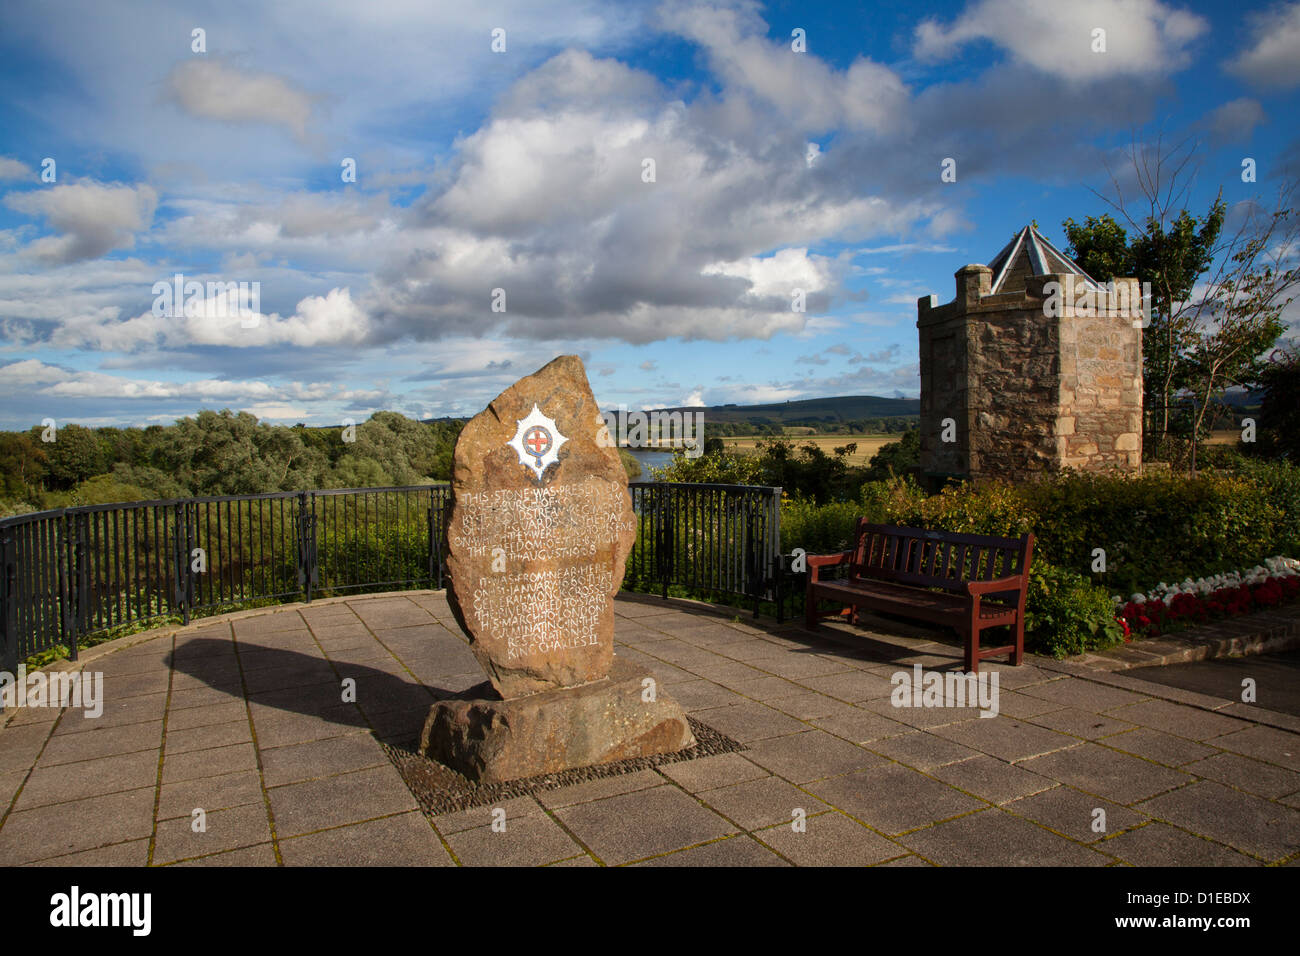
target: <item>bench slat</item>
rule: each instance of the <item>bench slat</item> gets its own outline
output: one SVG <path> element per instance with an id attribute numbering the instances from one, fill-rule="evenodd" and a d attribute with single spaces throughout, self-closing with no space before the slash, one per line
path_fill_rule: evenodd
<path id="1" fill-rule="evenodd" d="M 949 561 L 952 551 L 955 546 L 950 542 L 945 541 L 941 543 L 940 547 L 942 555 L 942 559 L 939 567 L 938 576 L 946 580 L 948 577 L 948 571 Z"/>

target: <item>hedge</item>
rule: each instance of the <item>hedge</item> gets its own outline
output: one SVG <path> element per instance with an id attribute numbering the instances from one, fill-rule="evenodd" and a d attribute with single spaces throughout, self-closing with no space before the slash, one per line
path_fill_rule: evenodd
<path id="1" fill-rule="evenodd" d="M 797 500 L 782 505 L 783 551 L 802 546 L 809 553 L 833 552 L 847 547 L 856 517 L 865 516 L 877 522 L 958 532 L 1015 537 L 1031 531 L 1037 540 L 1027 615 L 1027 641 L 1033 650 L 1058 656 L 1106 646 L 1122 639 L 1113 619 L 1111 596 L 1149 590 L 1159 583 L 1251 567 L 1272 555 L 1300 555 L 1300 468 L 1285 462 L 1236 461 L 1230 470 L 1203 472 L 1195 477 L 1161 472 L 1140 475 L 1067 473 L 1019 484 L 997 481 L 965 482 L 927 496 L 909 478 L 864 483 L 858 502 L 816 506 Z"/>

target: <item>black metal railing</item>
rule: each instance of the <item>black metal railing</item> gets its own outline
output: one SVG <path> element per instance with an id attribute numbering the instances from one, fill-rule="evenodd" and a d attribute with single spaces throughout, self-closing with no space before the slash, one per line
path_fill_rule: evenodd
<path id="1" fill-rule="evenodd" d="M 628 485 L 638 522 L 637 541 L 627 563 L 624 586 L 634 590 L 658 590 L 666 598 L 671 585 L 692 591 L 741 596 L 752 600 L 756 615 L 762 600 L 776 600 L 780 550 L 780 488 L 758 486 L 653 482 Z"/>
<path id="2" fill-rule="evenodd" d="M 442 587 L 449 485 L 309 491 L 135 502 L 69 508 L 0 519 L 0 630 L 5 668 L 12 671 L 20 660 L 62 644 L 75 659 L 78 644 L 89 635 L 177 614 L 188 624 L 191 616 L 262 603 L 374 591 Z M 670 587 L 740 596 L 758 603 L 778 596 L 780 559 L 780 488 L 635 482 L 629 488 L 638 518 L 638 537 L 627 566 L 626 588 L 667 592 Z"/>

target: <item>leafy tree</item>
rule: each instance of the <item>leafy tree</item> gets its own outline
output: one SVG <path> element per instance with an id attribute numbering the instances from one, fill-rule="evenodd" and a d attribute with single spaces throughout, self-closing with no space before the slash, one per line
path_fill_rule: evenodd
<path id="1" fill-rule="evenodd" d="M 137 428 L 103 427 L 95 430 L 100 443 L 103 464 L 108 467 L 120 462 L 132 465 L 143 463 L 145 446 L 145 432 Z"/>
<path id="2" fill-rule="evenodd" d="M 1287 327 L 1280 317 L 1300 286 L 1300 266 L 1297 255 L 1300 250 L 1300 221 L 1289 204 L 1294 183 L 1279 195 L 1278 207 L 1268 215 L 1254 205 L 1228 243 L 1221 263 L 1210 279 L 1202 304 L 1195 309 L 1196 327 L 1193 344 L 1187 357 L 1189 385 L 1199 396 L 1194 434 L 1199 435 L 1209 408 L 1227 387 L 1257 385 L 1266 367 L 1266 357 Z"/>
<path id="3" fill-rule="evenodd" d="M 426 483 L 437 465 L 438 449 L 436 435 L 427 427 L 396 412 L 380 411 L 373 414 L 369 420 L 356 427 L 355 442 L 351 443 L 346 454 L 375 461 L 395 484 L 404 485 Z"/>
<path id="4" fill-rule="evenodd" d="M 1296 182 L 1286 181 L 1279 191 L 1276 208 L 1270 215 L 1254 202 L 1239 204 L 1231 213 L 1239 225 L 1225 232 L 1229 211 L 1220 191 L 1203 216 L 1195 217 L 1185 207 L 1195 146 L 1185 143 L 1167 151 L 1159 139 L 1153 146 L 1132 146 L 1129 155 L 1144 212 L 1133 216 L 1117 179 L 1111 176 L 1118 199 L 1107 201 L 1132 228 L 1132 239 L 1113 216 L 1088 217 L 1082 226 L 1068 218 L 1063 224 L 1070 242 L 1068 251 L 1084 270 L 1100 281 L 1127 274 L 1151 285 L 1151 322 L 1144 334 L 1143 353 L 1149 446 L 1162 447 L 1170 435 L 1178 395 L 1190 393 L 1196 400 L 1190 424 L 1194 438 L 1206 430 L 1208 414 L 1228 387 L 1256 383 L 1265 359 L 1284 329 L 1280 313 L 1293 298 L 1300 274 L 1295 263 L 1300 224 L 1291 207 Z"/>
<path id="5" fill-rule="evenodd" d="M 332 488 L 358 488 L 391 486 L 397 483 L 391 474 L 385 471 L 379 461 L 359 455 L 347 454 L 335 463 L 327 477 L 323 487 Z"/>
<path id="6" fill-rule="evenodd" d="M 196 418 L 181 419 L 165 433 L 155 453 L 163 468 L 199 495 L 248 494 L 313 486 L 322 476 L 324 457 L 311 454 L 293 430 L 261 423 L 250 413 L 225 409 L 219 413 L 208 410 L 200 412 Z"/>
<path id="7" fill-rule="evenodd" d="M 679 450 L 669 465 L 654 471 L 657 479 L 663 481 L 779 486 L 791 496 L 808 498 L 820 503 L 853 497 L 866 474 L 863 469 L 850 467 L 847 460 L 853 453 L 852 446 L 839 447 L 830 455 L 815 444 L 807 443 L 797 447 L 788 441 L 776 439 L 760 443 L 757 452 L 752 454 L 713 454 L 691 459 Z"/>
<path id="8" fill-rule="evenodd" d="M 102 471 L 103 456 L 98 438 L 92 430 L 76 424 L 66 424 L 57 428 L 54 442 L 45 443 L 48 472 L 57 488 L 68 488 Z"/>
<path id="9" fill-rule="evenodd" d="M 1218 251 L 1216 244 L 1227 208 L 1219 196 L 1200 219 L 1183 209 L 1174 217 L 1165 207 L 1152 212 L 1135 230 L 1136 234 L 1130 242 L 1124 229 L 1110 214 L 1087 218 L 1082 226 L 1067 218 L 1063 223 L 1069 242 L 1067 253 L 1093 278 L 1103 283 L 1117 277 L 1135 277 L 1151 286 L 1150 323 L 1143 334 L 1143 376 L 1150 433 L 1162 441 L 1170 430 L 1171 414 L 1177 392 L 1192 380 L 1192 371 L 1184 359 L 1196 341 L 1197 310 L 1189 303 L 1197 278 L 1208 269 Z M 1159 190 L 1158 179 L 1151 188 Z"/>
<path id="10" fill-rule="evenodd" d="M 1300 463 L 1300 402 L 1296 401 L 1300 393 L 1300 345 L 1293 345 L 1289 348 L 1278 350 L 1259 375 L 1264 394 L 1259 411 L 1257 440 L 1253 449 L 1256 453 Z"/>
<path id="11" fill-rule="evenodd" d="M 46 473 L 47 461 L 46 448 L 34 434 L 22 432 L 0 432 L 0 481 L 4 497 L 30 500 L 36 497 Z"/>
<path id="12" fill-rule="evenodd" d="M 123 462 L 118 462 L 112 466 L 111 476 L 118 484 L 148 491 L 141 498 L 152 499 L 183 498 L 191 495 L 191 490 L 176 479 L 173 475 L 148 465 L 134 465 Z"/>
<path id="13" fill-rule="evenodd" d="M 684 449 L 678 449 L 668 465 L 652 470 L 656 481 L 679 482 L 766 485 L 763 468 L 759 456 L 750 454 L 731 454 L 703 455 L 693 459 L 686 456 Z"/>
<path id="14" fill-rule="evenodd" d="M 920 429 L 913 429 L 904 433 L 898 441 L 884 444 L 871 459 L 869 463 L 869 468 L 873 478 L 880 480 L 908 475 L 914 475 L 919 472 L 920 440 Z"/>
<path id="15" fill-rule="evenodd" d="M 1104 282 L 1116 277 L 1134 277 L 1139 274 L 1133 251 L 1129 246 L 1126 230 L 1108 213 L 1097 217 L 1087 216 L 1082 226 L 1069 217 L 1062 223 L 1069 242 L 1066 252 L 1086 273 L 1099 281 Z"/>
<path id="16" fill-rule="evenodd" d="M 121 482 L 113 474 L 102 474 L 85 480 L 69 491 L 55 493 L 47 497 L 44 503 L 46 508 L 66 507 L 149 500 L 156 496 L 152 489 L 133 484 Z"/>

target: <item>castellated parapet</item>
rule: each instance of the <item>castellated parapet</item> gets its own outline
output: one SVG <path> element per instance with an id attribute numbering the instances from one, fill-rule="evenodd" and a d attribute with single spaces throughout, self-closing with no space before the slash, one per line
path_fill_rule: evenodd
<path id="1" fill-rule="evenodd" d="M 956 299 L 940 306 L 932 295 L 918 300 L 921 389 L 921 469 L 928 479 L 998 477 L 1016 480 L 1064 468 L 1089 471 L 1140 470 L 1142 454 L 1142 333 L 1144 304 L 1138 280 L 1125 278 L 1102 284 L 1090 278 L 1029 226 L 990 263 L 967 265 L 956 272 Z"/>

